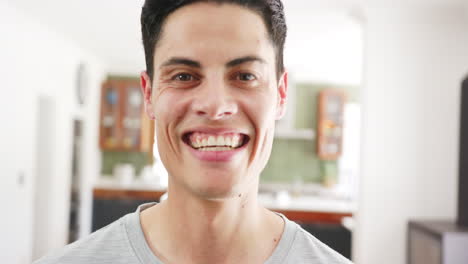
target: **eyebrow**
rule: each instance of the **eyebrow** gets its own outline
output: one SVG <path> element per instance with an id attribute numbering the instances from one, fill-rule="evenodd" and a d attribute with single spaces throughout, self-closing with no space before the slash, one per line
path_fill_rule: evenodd
<path id="1" fill-rule="evenodd" d="M 248 62 L 259 62 L 263 64 L 267 63 L 262 58 L 255 56 L 246 56 L 244 57 L 239 58 L 229 61 L 226 65 L 226 67 L 229 68 L 242 64 Z"/>
<path id="2" fill-rule="evenodd" d="M 200 62 L 192 60 L 187 58 L 179 57 L 172 57 L 161 65 L 161 68 L 164 67 L 176 65 L 185 65 L 191 67 L 197 68 L 201 68 L 202 66 Z M 244 63 L 249 62 L 259 62 L 263 64 L 267 63 L 262 58 L 255 56 L 244 56 L 246 57 L 242 57 L 234 59 L 226 63 L 226 68 L 231 68 Z"/>
<path id="3" fill-rule="evenodd" d="M 173 57 L 168 60 L 161 65 L 161 69 L 163 67 L 175 65 L 184 65 L 197 68 L 201 68 L 201 64 L 198 62 L 190 59 L 178 57 Z"/>

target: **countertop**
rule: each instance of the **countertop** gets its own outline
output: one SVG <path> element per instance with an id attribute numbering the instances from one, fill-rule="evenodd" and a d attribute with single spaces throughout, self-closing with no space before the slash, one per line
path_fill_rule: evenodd
<path id="1" fill-rule="evenodd" d="M 281 195 L 264 194 L 260 193 L 258 196 L 258 199 L 261 204 L 267 208 L 277 210 L 290 210 L 299 211 L 322 212 L 336 213 L 353 214 L 356 210 L 356 206 L 355 202 L 348 200 L 331 198 L 319 196 L 306 196 L 304 195 L 295 197 L 291 196 L 287 198 L 277 197 Z"/>
<path id="2" fill-rule="evenodd" d="M 356 203 L 352 200 L 333 197 L 329 197 L 322 195 L 304 195 L 294 196 L 284 191 L 277 192 L 259 192 L 258 199 L 261 204 L 267 208 L 278 211 L 292 211 L 315 212 L 334 213 L 350 215 L 354 214 L 357 208 Z M 121 194 L 125 192 L 127 196 L 135 195 L 139 192 L 144 194 L 144 198 L 151 197 L 151 192 L 159 193 L 158 197 L 166 191 L 166 187 L 142 181 L 136 181 L 125 184 L 119 182 L 111 178 L 112 177 L 107 178 L 102 178 L 95 184 L 94 189 L 101 190 L 106 190 L 118 192 Z"/>
<path id="3" fill-rule="evenodd" d="M 100 178 L 94 185 L 94 189 L 104 189 L 117 190 L 148 191 L 166 191 L 167 187 L 156 184 L 149 182 L 140 180 L 136 180 L 128 183 L 123 183 L 116 180 L 109 176 L 105 176 Z"/>

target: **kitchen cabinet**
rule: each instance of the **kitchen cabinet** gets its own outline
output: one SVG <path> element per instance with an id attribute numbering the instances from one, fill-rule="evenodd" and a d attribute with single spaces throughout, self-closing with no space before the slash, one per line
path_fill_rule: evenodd
<path id="1" fill-rule="evenodd" d="M 159 202 L 160 198 L 164 193 L 165 191 L 132 190 L 116 189 L 109 189 L 95 188 L 93 192 L 92 227 L 92 232 L 93 232 L 117 220 L 123 216 L 129 213 L 135 212 L 138 206 L 145 203 L 154 202 Z"/>
<path id="2" fill-rule="evenodd" d="M 308 222 L 297 222 L 301 227 L 319 240 L 345 257 L 351 260 L 352 232 L 346 228 L 339 224 L 326 223 Z"/>
<path id="3" fill-rule="evenodd" d="M 101 101 L 100 132 L 100 149 L 110 151 L 126 151 L 151 152 L 153 143 L 154 124 L 146 115 L 144 108 L 144 101 L 140 89 L 140 85 L 138 79 L 125 79 L 111 78 L 102 84 Z"/>
<path id="4" fill-rule="evenodd" d="M 327 89 L 320 92 L 318 99 L 318 108 L 317 117 L 318 121 L 317 126 L 317 156 L 322 160 L 336 160 L 340 157 L 342 150 L 343 113 L 344 114 L 345 95 L 341 92 L 336 90 Z"/>
<path id="5" fill-rule="evenodd" d="M 344 218 L 348 217 L 352 217 L 352 213 L 346 212 L 316 211 L 308 211 L 289 209 L 282 209 L 268 208 L 271 210 L 283 214 L 290 220 L 294 221 L 304 229 L 322 242 L 345 257 L 351 260 L 352 236 L 352 232 L 342 225 L 342 223 Z"/>

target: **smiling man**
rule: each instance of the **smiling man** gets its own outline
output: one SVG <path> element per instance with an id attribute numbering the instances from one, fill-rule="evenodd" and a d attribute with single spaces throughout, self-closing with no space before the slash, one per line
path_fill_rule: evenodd
<path id="1" fill-rule="evenodd" d="M 269 211 L 258 204 L 257 197 L 259 177 L 268 160 L 273 142 L 275 121 L 281 118 L 285 110 L 287 90 L 287 76 L 283 64 L 283 48 L 287 32 L 281 0 L 234 0 L 228 1 L 146 0 L 141 15 L 142 30 L 147 70 L 140 75 L 147 113 L 155 121 L 159 154 L 169 174 L 168 197 L 164 202 L 141 205 L 136 212 L 126 216 L 86 238 L 68 246 L 58 254 L 44 259 L 38 263 L 193 263 L 197 264 L 282 263 L 350 263 L 346 259 L 326 246 L 282 215 Z"/>

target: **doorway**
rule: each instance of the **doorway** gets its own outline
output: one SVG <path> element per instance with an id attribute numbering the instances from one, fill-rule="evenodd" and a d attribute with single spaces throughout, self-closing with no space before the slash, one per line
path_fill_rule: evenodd
<path id="1" fill-rule="evenodd" d="M 80 227 L 79 223 L 80 215 L 80 206 L 81 202 L 80 198 L 81 174 L 81 163 L 83 139 L 82 127 L 82 120 L 75 119 L 73 123 L 73 135 L 72 142 L 73 140 L 72 155 L 72 174 L 70 193 L 69 226 L 68 244 L 78 240 L 80 232 Z"/>

